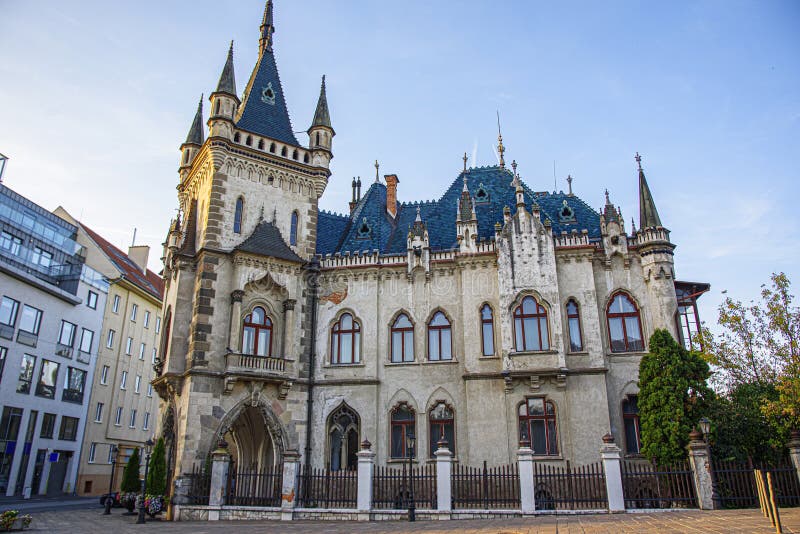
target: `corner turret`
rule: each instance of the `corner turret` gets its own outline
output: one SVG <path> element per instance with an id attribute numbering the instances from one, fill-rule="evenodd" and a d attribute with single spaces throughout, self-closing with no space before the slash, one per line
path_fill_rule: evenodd
<path id="1" fill-rule="evenodd" d="M 197 110 L 185 142 L 180 146 L 181 154 L 181 164 L 179 168 L 179 172 L 182 181 L 188 172 L 204 141 L 204 135 L 202 121 L 203 110 L 202 105 L 203 96 L 201 95 Z"/>
<path id="2" fill-rule="evenodd" d="M 226 61 L 221 74 L 216 90 L 210 95 L 211 113 L 208 121 L 209 131 L 209 137 L 223 137 L 232 140 L 234 121 L 240 102 L 236 94 L 236 89 L 233 59 L 233 40 L 231 42 Z"/>
<path id="3" fill-rule="evenodd" d="M 325 76 L 323 75 L 319 97 L 311 127 L 307 131 L 309 138 L 309 148 L 312 152 L 312 162 L 314 166 L 320 166 L 328 168 L 333 157 L 332 150 L 332 139 L 335 134 L 334 128 L 332 128 L 326 94 Z"/>

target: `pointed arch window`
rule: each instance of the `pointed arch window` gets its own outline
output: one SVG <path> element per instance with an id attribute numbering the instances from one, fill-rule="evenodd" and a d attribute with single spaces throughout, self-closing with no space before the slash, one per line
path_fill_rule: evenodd
<path id="1" fill-rule="evenodd" d="M 361 327 L 358 321 L 349 313 L 344 313 L 333 325 L 331 329 L 331 364 L 351 364 L 360 362 Z"/>
<path id="2" fill-rule="evenodd" d="M 547 311 L 537 300 L 530 296 L 526 296 L 515 310 L 513 315 L 514 319 L 515 347 L 517 351 L 542 351 L 549 350 L 549 337 L 547 319 Z"/>
<path id="3" fill-rule="evenodd" d="M 407 403 L 403 402 L 395 407 L 391 413 L 391 425 L 390 444 L 391 458 L 406 458 L 408 453 L 406 436 L 410 434 L 415 436 L 415 412 Z M 416 457 L 416 451 L 412 451 Z"/>
<path id="4" fill-rule="evenodd" d="M 493 310 L 488 304 L 484 304 L 480 310 L 481 326 L 482 350 L 482 356 L 495 356 L 494 338 Z"/>
<path id="5" fill-rule="evenodd" d="M 644 350 L 644 344 L 641 331 L 641 324 L 639 311 L 634 302 L 625 293 L 619 292 L 612 297 L 607 309 L 607 319 L 611 352 L 635 352 Z"/>
<path id="6" fill-rule="evenodd" d="M 259 306 L 254 308 L 250 314 L 246 315 L 243 323 L 242 346 L 242 353 L 249 355 L 266 356 L 272 356 L 272 352 L 273 322 L 262 307 Z"/>
<path id="7" fill-rule="evenodd" d="M 413 324 L 406 314 L 400 314 L 395 320 L 391 328 L 391 359 L 392 363 L 409 362 L 414 362 L 414 339 Z"/>
<path id="8" fill-rule="evenodd" d="M 436 405 L 429 411 L 429 423 L 430 427 L 429 436 L 430 445 L 429 447 L 430 457 L 435 458 L 435 452 L 438 448 L 438 442 L 443 436 L 447 442 L 447 448 L 455 455 L 454 411 L 452 408 L 443 401 L 438 401 Z"/>
<path id="9" fill-rule="evenodd" d="M 583 345 L 582 341 L 580 317 L 578 305 L 574 299 L 570 299 L 567 303 L 566 307 L 570 345 L 570 352 L 578 352 L 583 351 Z"/>
<path id="10" fill-rule="evenodd" d="M 243 197 L 238 197 L 236 203 L 235 208 L 233 229 L 234 233 L 240 234 L 241 232 L 242 217 L 243 211 Z"/>
<path id="11" fill-rule="evenodd" d="M 234 135 L 234 142 L 239 143 L 240 141 L 240 133 L 238 132 L 237 131 Z"/>
<path id="12" fill-rule="evenodd" d="M 295 246 L 297 245 L 298 219 L 298 215 L 297 211 L 293 211 L 291 215 L 290 228 L 290 245 Z"/>
<path id="13" fill-rule="evenodd" d="M 315 144 L 316 146 L 320 146 L 320 133 L 318 132 L 316 132 L 316 140 Z"/>
<path id="14" fill-rule="evenodd" d="M 557 423 L 554 403 L 544 397 L 528 397 L 519 407 L 519 441 L 530 441 L 533 450 L 535 455 L 558 455 Z"/>
<path id="15" fill-rule="evenodd" d="M 625 441 L 626 453 L 631 454 L 639 454 L 641 449 L 641 437 L 639 421 L 638 399 L 638 395 L 629 395 L 622 401 L 622 408 L 625 436 Z"/>
<path id="16" fill-rule="evenodd" d="M 452 360 L 452 335 L 451 324 L 443 312 L 439 311 L 432 318 L 428 324 L 428 357 L 429 361 L 435 361 Z"/>
<path id="17" fill-rule="evenodd" d="M 328 422 L 328 464 L 331 471 L 347 470 L 357 470 L 357 453 L 359 449 L 359 435 L 360 419 L 357 413 L 346 405 L 344 403 L 330 415 Z"/>

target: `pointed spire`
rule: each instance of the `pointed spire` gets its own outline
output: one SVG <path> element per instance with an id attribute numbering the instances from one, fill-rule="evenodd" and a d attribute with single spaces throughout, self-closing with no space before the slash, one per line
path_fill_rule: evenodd
<path id="1" fill-rule="evenodd" d="M 379 183 L 379 163 L 377 159 L 376 158 L 374 165 L 376 170 L 375 179 L 375 183 Z"/>
<path id="2" fill-rule="evenodd" d="M 467 154 L 465 151 L 463 158 L 463 170 L 462 172 L 466 173 L 467 171 L 467 163 L 468 159 Z"/>
<path id="3" fill-rule="evenodd" d="M 273 6 L 272 0 L 267 0 L 261 26 L 260 25 L 261 36 L 259 41 L 260 47 L 260 52 L 268 51 L 271 52 L 273 41 L 272 35 L 275 31 L 273 20 Z"/>
<path id="4" fill-rule="evenodd" d="M 569 196 L 572 196 L 573 195 L 572 186 L 573 179 L 570 174 L 567 178 L 568 188 L 568 192 Z"/>
<path id="5" fill-rule="evenodd" d="M 662 226 L 653 198 L 646 180 L 644 172 L 641 165 L 641 157 L 637 152 L 635 158 L 638 164 L 639 178 L 639 192 L 640 214 L 640 221 L 639 228 L 643 229 Z"/>
<path id="6" fill-rule="evenodd" d="M 326 95 L 325 75 L 323 74 L 319 98 L 311 128 L 322 126 L 332 129 Z"/>
<path id="7" fill-rule="evenodd" d="M 185 143 L 190 144 L 202 145 L 204 140 L 204 135 L 202 123 L 203 113 L 203 95 L 201 95 L 196 114 L 193 121 L 187 136 Z"/>
<path id="8" fill-rule="evenodd" d="M 497 111 L 498 133 L 498 143 L 499 165 L 501 168 L 505 168 L 505 164 L 504 157 L 505 148 L 502 141 L 502 137 L 500 124 L 499 111 Z"/>
<path id="9" fill-rule="evenodd" d="M 236 96 L 236 89 L 233 60 L 233 41 L 232 39 L 229 49 L 226 61 L 221 74 L 216 90 L 216 92 L 224 92 Z"/>

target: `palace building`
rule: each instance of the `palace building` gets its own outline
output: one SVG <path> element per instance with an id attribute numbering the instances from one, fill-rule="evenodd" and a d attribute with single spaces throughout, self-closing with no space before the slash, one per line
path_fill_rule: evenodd
<path id="1" fill-rule="evenodd" d="M 663 226 L 638 156 L 638 176 L 631 175 L 631 187 L 639 186 L 639 227 L 627 227 L 608 193 L 599 212 L 570 191 L 552 192 L 532 189 L 505 159 L 501 137 L 497 166 L 468 168 L 442 182 L 443 195 L 436 202 L 405 202 L 398 175 L 376 175 L 374 183 L 352 182 L 353 196 L 346 215 L 319 211 L 319 202 L 330 180 L 335 132 L 328 107 L 324 76 L 307 139 L 295 138 L 276 63 L 273 6 L 268 0 L 260 28 L 259 56 L 243 92 L 238 93 L 231 46 L 204 122 L 202 100 L 181 151 L 178 190 L 179 215 L 170 224 L 164 250 L 164 324 L 154 386 L 162 401 L 158 433 L 167 439 L 171 474 L 176 479 L 202 465 L 223 438 L 236 465 L 260 468 L 278 466 L 286 455 L 298 456 L 303 464 L 335 470 L 353 468 L 361 441 L 371 441 L 379 466 L 401 461 L 407 456 L 405 434 L 414 433 L 418 442 L 416 462 L 427 463 L 442 436 L 460 464 L 513 462 L 521 439 L 530 439 L 537 461 L 583 463 L 596 460 L 602 436 L 610 431 L 627 454 L 638 454 L 637 378 L 639 362 L 655 329 L 663 328 L 685 341 L 698 325 L 694 301 L 708 286 L 675 281 L 671 232 Z"/>

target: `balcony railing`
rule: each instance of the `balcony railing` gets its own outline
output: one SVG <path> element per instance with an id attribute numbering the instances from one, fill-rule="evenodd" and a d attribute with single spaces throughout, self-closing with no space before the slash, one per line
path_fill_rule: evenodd
<path id="1" fill-rule="evenodd" d="M 228 370 L 251 371 L 264 371 L 278 373 L 284 373 L 286 370 L 286 364 L 288 360 L 278 357 L 252 355 L 237 353 L 229 353 L 226 357 L 226 366 Z"/>

